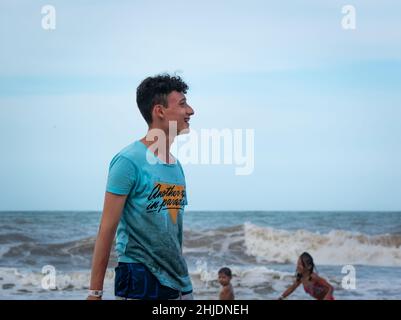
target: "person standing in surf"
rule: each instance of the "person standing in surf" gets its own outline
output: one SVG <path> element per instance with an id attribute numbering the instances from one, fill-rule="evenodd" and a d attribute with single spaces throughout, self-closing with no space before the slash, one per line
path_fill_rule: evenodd
<path id="1" fill-rule="evenodd" d="M 296 278 L 294 283 L 280 296 L 280 300 L 284 299 L 292 293 L 302 284 L 306 293 L 310 294 L 314 298 L 318 300 L 334 300 L 333 293 L 334 289 L 325 279 L 319 276 L 315 271 L 315 267 L 314 262 L 312 257 L 309 253 L 305 252 L 300 255 L 298 259 L 297 265 Z"/>
<path id="2" fill-rule="evenodd" d="M 221 290 L 219 294 L 219 299 L 222 300 L 235 300 L 234 290 L 231 283 L 232 276 L 232 272 L 230 268 L 226 267 L 222 267 L 218 272 L 218 280 L 221 286 L 222 286 Z"/>
<path id="3" fill-rule="evenodd" d="M 103 283 L 113 241 L 116 235 L 115 247 L 118 259 L 118 265 L 115 269 L 115 295 L 117 299 L 149 299 L 153 300 L 182 299 L 192 299 L 192 285 L 186 262 L 182 253 L 184 208 L 187 202 L 185 176 L 180 163 L 170 153 L 170 147 L 177 135 L 189 132 L 189 120 L 194 114 L 193 108 L 188 104 L 185 95 L 189 87 L 180 77 L 164 74 L 144 79 L 137 89 L 136 99 L 138 107 L 149 127 L 146 136 L 121 150 L 110 163 L 102 216 L 93 255 L 90 288 L 87 300 L 101 299 L 103 294 Z"/>

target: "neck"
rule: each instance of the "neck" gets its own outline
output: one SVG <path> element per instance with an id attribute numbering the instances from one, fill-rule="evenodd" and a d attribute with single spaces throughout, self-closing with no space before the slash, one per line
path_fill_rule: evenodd
<path id="1" fill-rule="evenodd" d="M 171 156 L 170 151 L 171 146 L 174 142 L 175 136 L 169 135 L 168 131 L 160 129 L 161 128 L 155 128 L 149 127 L 148 131 L 145 137 L 141 139 L 142 144 L 143 143 L 160 159 L 165 162 L 168 163 L 174 162 L 174 158 Z"/>

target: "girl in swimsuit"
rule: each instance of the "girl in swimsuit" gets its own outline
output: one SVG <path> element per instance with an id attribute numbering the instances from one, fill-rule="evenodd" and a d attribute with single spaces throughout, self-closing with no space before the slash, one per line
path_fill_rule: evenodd
<path id="1" fill-rule="evenodd" d="M 305 252 L 299 257 L 297 264 L 296 281 L 281 295 L 280 300 L 286 298 L 302 284 L 306 293 L 310 294 L 314 298 L 318 300 L 334 300 L 333 293 L 333 288 L 326 280 L 322 278 L 314 271 L 315 267 L 312 256 L 309 253 Z"/>

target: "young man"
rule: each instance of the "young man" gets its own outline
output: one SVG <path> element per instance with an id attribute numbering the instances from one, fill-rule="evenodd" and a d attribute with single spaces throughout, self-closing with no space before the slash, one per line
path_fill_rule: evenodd
<path id="1" fill-rule="evenodd" d="M 170 147 L 176 135 L 189 130 L 189 119 L 195 112 L 188 104 L 185 97 L 188 87 L 179 76 L 160 75 L 146 78 L 137 89 L 137 103 L 140 111 L 149 127 L 145 137 L 127 146 L 114 157 L 110 164 L 102 217 L 93 255 L 90 287 L 88 299 L 101 299 L 103 293 L 102 289 L 113 240 L 117 231 L 116 246 L 118 265 L 115 270 L 115 296 L 119 299 L 192 299 L 192 286 L 186 263 L 182 255 L 183 221 L 184 207 L 187 203 L 185 178 L 180 162 L 170 154 Z"/>

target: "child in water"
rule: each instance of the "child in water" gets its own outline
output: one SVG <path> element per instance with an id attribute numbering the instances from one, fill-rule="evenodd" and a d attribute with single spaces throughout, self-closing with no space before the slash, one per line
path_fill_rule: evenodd
<path id="1" fill-rule="evenodd" d="M 222 286 L 222 288 L 219 295 L 219 299 L 222 300 L 233 300 L 235 299 L 234 295 L 234 291 L 232 286 L 230 282 L 232 278 L 232 273 L 230 269 L 226 267 L 222 268 L 218 271 L 218 280 L 219 282 Z"/>
<path id="2" fill-rule="evenodd" d="M 299 258 L 297 264 L 296 279 L 294 283 L 283 293 L 279 299 L 281 300 L 285 298 L 298 288 L 300 284 L 304 284 L 303 285 L 305 292 L 309 294 L 313 297 L 318 300 L 334 300 L 333 293 L 333 287 L 324 279 L 318 276 L 316 272 L 314 271 L 315 267 L 314 262 L 312 256 L 308 253 L 304 251 Z"/>

